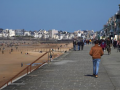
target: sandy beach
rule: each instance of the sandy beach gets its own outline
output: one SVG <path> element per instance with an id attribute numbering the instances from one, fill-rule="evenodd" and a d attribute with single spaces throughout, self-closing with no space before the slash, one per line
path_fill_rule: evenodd
<path id="1" fill-rule="evenodd" d="M 33 62 L 34 61 L 45 53 L 49 51 L 51 51 L 52 59 L 53 59 L 60 56 L 60 55 L 64 54 L 65 51 L 69 51 L 69 49 L 71 49 L 73 45 L 72 44 L 72 43 L 43 43 L 35 41 L 9 41 L 11 40 L 3 41 L 4 40 L 0 41 L 0 87 L 3 84 L 18 73 Z M 36 64 L 42 64 L 43 62 L 48 61 L 48 54 L 46 54 L 46 55 L 42 57 L 39 61 L 35 62 L 32 66 L 32 70 L 33 69 L 38 65 Z M 21 74 L 23 74 L 27 73 L 25 72 L 23 73 Z"/>

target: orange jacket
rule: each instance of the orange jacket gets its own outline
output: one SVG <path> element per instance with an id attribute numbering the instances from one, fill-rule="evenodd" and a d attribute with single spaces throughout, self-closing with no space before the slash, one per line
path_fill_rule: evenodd
<path id="1" fill-rule="evenodd" d="M 96 45 L 92 47 L 89 53 L 92 57 L 93 59 L 97 59 L 101 58 L 102 54 L 103 56 L 103 51 L 101 47 L 99 46 L 97 45 L 99 44 L 94 44 Z"/>

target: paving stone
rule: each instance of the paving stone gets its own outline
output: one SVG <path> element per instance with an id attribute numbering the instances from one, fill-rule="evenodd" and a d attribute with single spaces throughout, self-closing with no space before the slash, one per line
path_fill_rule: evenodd
<path id="1" fill-rule="evenodd" d="M 10 85 L 6 87 L 3 89 L 1 90 L 120 90 L 120 72 L 119 74 L 120 66 L 120 53 L 117 53 L 116 50 L 112 49 L 112 54 L 108 56 L 106 51 L 105 54 L 101 59 L 100 65 L 99 74 L 98 78 L 93 77 L 92 74 L 92 59 L 90 55 L 89 56 L 89 51 L 92 45 L 86 45 L 83 51 L 70 51 L 66 53 L 58 58 L 57 58 L 51 62 L 34 71 L 28 75 L 22 78 L 15 82 L 13 83 L 25 83 L 25 85 L 19 84 L 21 85 Z"/>

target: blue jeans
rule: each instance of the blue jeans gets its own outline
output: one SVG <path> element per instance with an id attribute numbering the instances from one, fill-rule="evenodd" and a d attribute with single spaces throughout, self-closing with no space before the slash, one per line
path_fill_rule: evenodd
<path id="1" fill-rule="evenodd" d="M 94 75 L 98 75 L 99 67 L 100 59 L 93 59 L 93 73 Z"/>
<path id="2" fill-rule="evenodd" d="M 80 47 L 78 44 L 78 50 L 80 50 L 81 45 Z"/>
<path id="3" fill-rule="evenodd" d="M 73 45 L 75 52 L 76 50 L 76 45 Z"/>

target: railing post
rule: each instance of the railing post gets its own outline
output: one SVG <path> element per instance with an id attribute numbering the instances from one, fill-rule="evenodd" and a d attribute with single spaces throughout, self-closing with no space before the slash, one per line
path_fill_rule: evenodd
<path id="1" fill-rule="evenodd" d="M 30 66 L 30 73 L 31 71 L 31 64 Z"/>
<path id="2" fill-rule="evenodd" d="M 48 65 L 49 63 L 49 50 L 48 52 Z"/>
<path id="3" fill-rule="evenodd" d="M 48 65 L 50 62 L 50 50 L 49 48 L 48 55 Z"/>
<path id="4" fill-rule="evenodd" d="M 28 73 L 28 66 L 27 68 L 27 75 Z"/>
<path id="5" fill-rule="evenodd" d="M 29 72 L 29 67 L 30 65 L 30 73 L 32 69 L 31 65 L 35 62 L 37 61 L 45 55 L 48 53 L 46 53 L 44 54 L 37 59 L 29 65 L 29 66 L 25 68 L 13 77 L 2 85 L 1 87 L 0 85 L 0 88 L 5 85 L 7 84 L 7 87 L 10 82 L 12 83 L 12 79 L 13 81 L 16 77 L 17 79 L 17 76 L 21 74 L 21 73 L 27 69 L 27 75 Z M 49 51 L 48 54 L 49 56 Z M 48 58 L 49 60 L 49 57 Z M 25 72 L 25 74 L 26 74 L 26 73 Z"/>
<path id="6" fill-rule="evenodd" d="M 50 59 L 50 63 L 51 61 L 51 50 L 50 53 L 50 58 L 49 56 Z"/>

